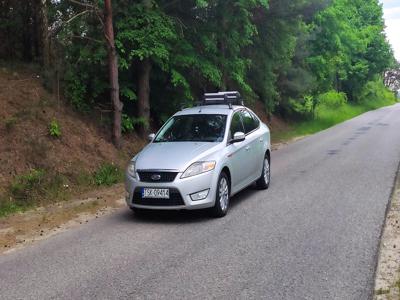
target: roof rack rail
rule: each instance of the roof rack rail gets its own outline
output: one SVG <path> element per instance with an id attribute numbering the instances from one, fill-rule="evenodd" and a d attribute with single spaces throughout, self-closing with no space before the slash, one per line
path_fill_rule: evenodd
<path id="1" fill-rule="evenodd" d="M 209 93 L 205 93 L 204 96 L 203 100 L 202 105 L 220 105 L 227 104 L 231 109 L 233 105 L 244 105 L 243 100 L 239 92 L 237 91 L 225 91 L 227 92 Z"/>

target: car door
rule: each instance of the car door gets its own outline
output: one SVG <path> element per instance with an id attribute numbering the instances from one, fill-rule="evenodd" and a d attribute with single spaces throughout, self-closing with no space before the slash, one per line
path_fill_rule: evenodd
<path id="1" fill-rule="evenodd" d="M 262 164 L 262 158 L 260 158 L 260 147 L 262 146 L 260 140 L 260 134 L 258 130 L 260 125 L 257 119 L 253 116 L 251 112 L 246 109 L 241 111 L 243 123 L 246 135 L 247 145 L 247 153 L 248 157 L 247 162 L 247 166 L 248 170 L 247 175 L 248 176 L 246 182 L 251 183 L 261 175 L 261 171 L 259 171 L 260 167 Z"/>
<path id="2" fill-rule="evenodd" d="M 260 129 L 261 125 L 261 121 L 260 120 L 255 114 L 255 113 L 249 110 L 250 113 L 253 118 L 254 122 L 255 131 L 254 131 L 257 138 L 257 142 L 254 148 L 254 157 L 255 169 L 256 175 L 262 173 L 263 165 L 262 161 L 263 162 L 265 155 L 266 150 L 264 147 L 266 141 L 266 137 L 264 135 L 263 130 Z"/>
<path id="3" fill-rule="evenodd" d="M 250 172 L 248 166 L 250 159 L 248 141 L 244 139 L 244 141 L 236 143 L 230 143 L 228 140 L 228 159 L 229 165 L 231 172 L 231 187 L 232 193 L 235 193 L 246 185 L 246 182 Z M 231 140 L 236 132 L 241 132 L 245 133 L 241 115 L 241 111 L 238 111 L 233 114 L 230 125 L 229 134 L 229 140 Z"/>

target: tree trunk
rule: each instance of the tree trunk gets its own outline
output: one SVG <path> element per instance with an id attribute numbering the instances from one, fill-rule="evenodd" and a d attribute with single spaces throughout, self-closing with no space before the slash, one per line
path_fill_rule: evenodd
<path id="1" fill-rule="evenodd" d="M 40 28 L 40 38 L 42 50 L 42 60 L 43 68 L 48 71 L 50 64 L 50 47 L 48 29 L 47 3 L 47 0 L 40 0 L 38 14 L 39 12 Z"/>
<path id="2" fill-rule="evenodd" d="M 138 117 L 144 121 L 139 128 L 139 133 L 144 137 L 147 132 L 150 119 L 150 77 L 152 66 L 151 60 L 147 58 L 139 62 L 140 70 L 138 81 Z"/>
<path id="3" fill-rule="evenodd" d="M 113 104 L 114 110 L 113 133 L 113 140 L 114 144 L 117 148 L 121 148 L 121 123 L 123 103 L 120 101 L 119 96 L 118 68 L 118 60 L 116 51 L 115 47 L 114 34 L 112 20 L 112 11 L 111 0 L 105 0 L 104 3 L 105 32 L 105 36 L 107 41 L 108 57 L 109 71 L 109 77 L 111 93 L 111 99 Z"/>

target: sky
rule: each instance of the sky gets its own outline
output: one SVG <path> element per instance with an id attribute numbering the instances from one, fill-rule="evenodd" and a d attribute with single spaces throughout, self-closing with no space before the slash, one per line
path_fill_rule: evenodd
<path id="1" fill-rule="evenodd" d="M 391 44 L 395 54 L 396 59 L 400 62 L 400 0 L 380 0 L 383 4 L 385 21 L 386 27 L 386 34 L 388 39 Z"/>

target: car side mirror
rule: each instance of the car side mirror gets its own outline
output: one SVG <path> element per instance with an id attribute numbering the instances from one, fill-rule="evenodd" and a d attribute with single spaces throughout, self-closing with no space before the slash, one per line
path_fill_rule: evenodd
<path id="1" fill-rule="evenodd" d="M 155 135 L 156 134 L 152 133 L 148 135 L 148 141 L 151 142 L 154 140 L 155 136 Z"/>
<path id="2" fill-rule="evenodd" d="M 231 143 L 236 143 L 241 142 L 245 140 L 245 134 L 242 132 L 236 132 L 235 134 L 234 132 L 233 140 L 232 138 Z"/>

